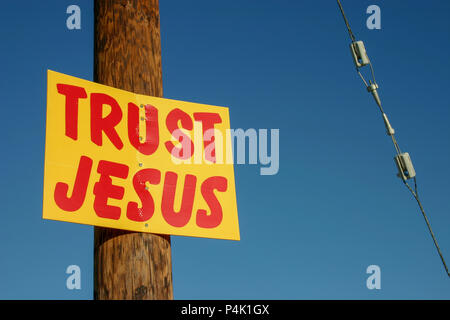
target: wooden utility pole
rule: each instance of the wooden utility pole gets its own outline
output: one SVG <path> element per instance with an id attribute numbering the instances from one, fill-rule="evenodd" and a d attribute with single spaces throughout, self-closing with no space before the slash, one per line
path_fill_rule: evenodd
<path id="1" fill-rule="evenodd" d="M 162 97 L 162 79 L 159 7 L 158 0 L 96 0 L 94 4 L 95 29 L 94 68 L 94 81 L 103 84 L 140 94 Z M 170 236 L 131 232 L 107 228 L 95 227 L 94 236 L 94 299 L 173 299 Z"/>

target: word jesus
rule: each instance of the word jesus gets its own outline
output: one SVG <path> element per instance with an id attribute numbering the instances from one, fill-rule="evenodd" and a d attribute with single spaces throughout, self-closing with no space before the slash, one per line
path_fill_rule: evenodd
<path id="1" fill-rule="evenodd" d="M 98 164 L 97 172 L 101 175 L 99 179 L 95 184 L 93 192 L 95 196 L 94 205 L 94 210 L 99 217 L 118 220 L 121 215 L 121 208 L 107 204 L 109 198 L 122 200 L 124 195 L 124 187 L 112 184 L 112 177 L 124 179 L 128 178 L 129 167 L 123 164 L 102 160 Z M 184 227 L 191 219 L 197 181 L 196 176 L 188 174 L 185 176 L 183 193 L 180 211 L 174 212 L 174 201 L 178 176 L 176 173 L 169 171 L 165 173 L 161 206 L 161 210 L 163 217 L 167 223 L 175 227 Z M 133 221 L 143 222 L 148 220 L 152 217 L 155 210 L 155 204 L 146 184 L 159 185 L 161 181 L 161 172 L 157 169 L 148 168 L 138 171 L 133 178 L 133 186 L 142 203 L 140 208 L 137 202 L 128 201 L 126 213 L 127 218 Z M 85 156 L 81 156 L 71 198 L 67 196 L 69 187 L 67 183 L 60 182 L 56 184 L 54 195 L 55 203 L 63 210 L 71 212 L 79 210 L 84 202 L 93 164 L 93 160 Z M 219 176 L 212 176 L 201 183 L 201 193 L 210 210 L 209 215 L 205 209 L 197 209 L 196 224 L 201 228 L 215 228 L 221 223 L 223 215 L 221 206 L 214 193 L 214 189 L 224 193 L 227 189 L 227 179 Z"/>

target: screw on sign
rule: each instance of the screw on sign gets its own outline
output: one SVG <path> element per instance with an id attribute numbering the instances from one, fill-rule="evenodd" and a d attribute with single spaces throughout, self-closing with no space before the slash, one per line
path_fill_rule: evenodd
<path id="1" fill-rule="evenodd" d="M 217 130 L 221 133 L 229 128 L 228 108 L 203 105 L 139 95 L 54 72 L 48 71 L 48 84 L 46 152 L 44 186 L 44 218 L 130 230 L 239 240 L 239 234 L 235 194 L 233 164 L 216 164 L 215 149 L 223 145 L 215 146 L 214 135 L 204 133 Z M 190 160 L 196 150 L 204 152 L 205 164 L 175 163 L 172 159 Z M 189 131 L 193 130 L 195 121 L 202 126 L 203 140 L 197 143 L 190 139 Z"/>

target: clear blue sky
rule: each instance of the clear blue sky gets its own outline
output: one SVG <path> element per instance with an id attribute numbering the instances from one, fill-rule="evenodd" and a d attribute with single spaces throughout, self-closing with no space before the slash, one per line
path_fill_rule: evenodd
<path id="1" fill-rule="evenodd" d="M 416 203 L 398 178 L 393 160 L 394 151 L 376 106 L 358 78 L 349 54 L 349 40 L 336 1 L 247 0 L 243 1 L 173 0 L 160 3 L 163 67 L 164 97 L 230 107 L 232 128 L 280 128 L 280 170 L 276 176 L 259 176 L 259 166 L 241 165 L 235 167 L 237 198 L 241 232 L 241 242 L 172 236 L 174 293 L 177 299 L 450 299 L 450 284 Z M 0 94 L 2 109 L 0 130 L 1 150 L 0 299 L 91 299 L 93 288 L 93 227 L 68 223 L 42 220 L 42 206 L 46 95 L 46 70 L 50 69 L 89 80 L 93 78 L 93 18 L 92 1 L 5 1 L 0 12 L 1 60 Z M 450 169 L 450 133 L 449 70 L 450 2 L 445 0 L 415 1 L 358 1 L 342 0 L 356 36 L 364 41 L 375 68 L 381 96 L 401 147 L 411 154 L 417 173 L 421 197 L 444 255 L 450 263 Z M 72 264 L 80 265 L 82 275 L 82 290 L 66 290 L 66 267 Z M 367 30 L 365 9 L 373 3 L 381 7 L 382 30 Z M 80 5 L 82 14 L 81 30 L 66 29 L 66 8 L 71 4 Z M 381 267 L 381 290 L 367 290 L 366 285 L 366 268 L 373 263 Z"/>

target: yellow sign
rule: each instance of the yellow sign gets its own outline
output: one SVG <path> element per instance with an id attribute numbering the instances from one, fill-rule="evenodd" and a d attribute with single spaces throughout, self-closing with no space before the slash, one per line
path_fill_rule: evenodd
<path id="1" fill-rule="evenodd" d="M 233 162 L 223 160 L 224 151 L 230 159 L 230 128 L 228 108 L 166 99 L 136 94 L 48 70 L 47 112 L 43 209 L 43 218 L 134 231 L 176 235 L 239 240 L 239 232 Z"/>

